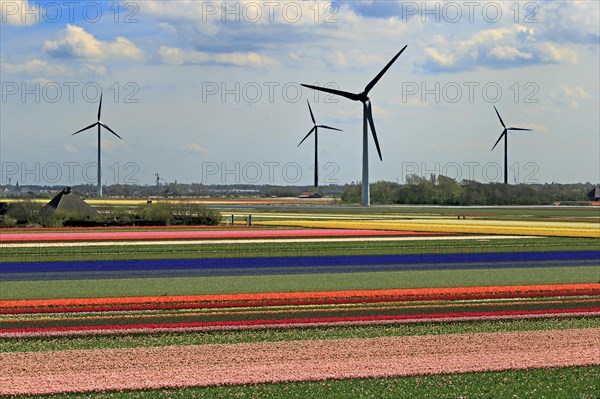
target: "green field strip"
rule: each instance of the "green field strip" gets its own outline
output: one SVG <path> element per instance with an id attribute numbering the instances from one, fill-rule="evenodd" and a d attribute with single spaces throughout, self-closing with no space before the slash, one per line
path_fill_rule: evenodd
<path id="1" fill-rule="evenodd" d="M 180 345 L 229 344 L 257 342 L 273 342 L 297 340 L 341 339 L 346 338 L 371 338 L 391 336 L 409 336 L 451 334 L 551 330 L 594 328 L 600 327 L 600 317 L 583 317 L 561 316 L 562 317 L 464 321 L 453 321 L 402 323 L 371 325 L 305 327 L 240 330 L 145 333 L 135 333 L 112 335 L 88 335 L 72 336 L 4 338 L 0 340 L 0 352 L 61 350 L 148 347 Z"/>
<path id="2" fill-rule="evenodd" d="M 8 281 L 0 282 L 0 300 L 72 298 L 142 296 L 190 295 L 238 293 L 279 292 L 418 288 L 479 286 L 559 284 L 568 283 L 598 283 L 600 279 L 600 270 L 593 266 L 579 266 L 575 267 L 484 269 L 420 271 L 340 273 L 241 276 L 187 277 L 159 278 L 72 280 L 24 281 Z"/>
<path id="3" fill-rule="evenodd" d="M 2 248 L 1 262 L 35 262 L 103 260 L 156 259 L 269 257 L 312 256 L 410 254 L 490 253 L 501 252 L 536 252 L 559 251 L 599 250 L 600 240 L 591 238 L 549 238 L 542 238 L 483 240 L 479 241 L 468 240 L 436 241 L 397 241 L 327 242 L 273 243 L 216 244 L 198 245 L 193 244 L 145 245 L 125 245 L 103 246 L 8 248 Z"/>
<path id="4" fill-rule="evenodd" d="M 600 378 L 600 366 L 585 366 L 543 369 L 512 370 L 496 372 L 488 372 L 453 374 L 440 374 L 399 377 L 313 381 L 286 383 L 255 384 L 224 386 L 178 388 L 132 391 L 96 392 L 73 394 L 45 395 L 44 398 L 53 399 L 66 398 L 70 399 L 87 398 L 97 399 L 152 398 L 160 399 L 199 398 L 213 399 L 234 398 L 252 398 L 257 399 L 290 398 L 296 399 L 317 398 L 323 399 L 332 398 L 340 399 L 361 398 L 393 399 L 406 398 L 433 399 L 467 398 L 472 399 L 513 399 L 517 398 L 588 399 L 597 398 Z M 15 398 L 40 398 L 43 396 L 19 396 Z"/>

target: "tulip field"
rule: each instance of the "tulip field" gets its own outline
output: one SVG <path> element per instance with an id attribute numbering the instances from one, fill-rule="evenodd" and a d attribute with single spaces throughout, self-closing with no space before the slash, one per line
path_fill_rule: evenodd
<path id="1" fill-rule="evenodd" d="M 597 398 L 600 387 L 600 214 L 597 210 L 546 210 L 535 216 L 522 216 L 529 210 L 489 210 L 459 218 L 444 211 L 372 212 L 303 207 L 296 209 L 253 211 L 253 226 L 92 228 L 86 229 L 1 229 L 0 239 L 0 396 L 26 398 L 273 398 L 277 397 L 468 398 Z"/>

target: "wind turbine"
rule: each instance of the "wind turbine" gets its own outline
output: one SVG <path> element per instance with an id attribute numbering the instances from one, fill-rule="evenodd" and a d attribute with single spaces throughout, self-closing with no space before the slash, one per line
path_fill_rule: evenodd
<path id="1" fill-rule="evenodd" d="M 101 119 L 102 93 L 101 93 L 98 111 L 97 118 L 97 122 L 94 123 L 72 134 L 75 135 L 79 133 L 97 126 L 97 140 L 98 144 L 97 165 L 97 188 L 98 196 L 102 198 L 102 190 L 101 175 L 102 177 L 101 168 L 101 127 L 103 127 L 120 139 L 123 140 L 122 138 L 107 125 L 101 122 L 100 117 Z"/>
<path id="2" fill-rule="evenodd" d="M 380 160 L 382 160 L 381 152 L 373 120 L 371 103 L 368 94 L 386 72 L 407 47 L 405 45 L 380 72 L 372 81 L 368 83 L 362 93 L 354 93 L 317 86 L 302 84 L 302 86 L 316 90 L 338 95 L 354 101 L 359 101 L 363 103 L 363 157 L 362 180 L 362 206 L 370 206 L 368 166 L 368 126 L 369 124 Z"/>
<path id="3" fill-rule="evenodd" d="M 532 131 L 532 129 L 521 128 L 513 127 L 509 127 L 507 128 L 495 106 L 494 107 L 495 111 L 504 129 L 496 142 L 492 148 L 492 152 L 504 135 L 504 184 L 508 184 L 508 167 L 507 154 L 508 150 L 507 143 L 507 132 L 512 130 L 513 131 Z"/>
<path id="4" fill-rule="evenodd" d="M 155 173 L 156 181 L 155 179 L 156 184 L 156 188 L 157 192 L 156 197 L 156 201 L 158 202 L 160 191 L 160 180 L 164 180 L 162 179 L 161 179 L 158 173 Z"/>
<path id="5" fill-rule="evenodd" d="M 315 152 L 314 175 L 314 186 L 318 191 L 318 128 L 322 128 L 327 129 L 338 131 L 342 131 L 343 130 L 323 125 L 317 125 L 309 102 L 308 103 L 308 99 L 307 102 L 312 121 L 314 126 L 302 140 L 298 145 L 298 148 L 314 131 L 315 139 Z"/>

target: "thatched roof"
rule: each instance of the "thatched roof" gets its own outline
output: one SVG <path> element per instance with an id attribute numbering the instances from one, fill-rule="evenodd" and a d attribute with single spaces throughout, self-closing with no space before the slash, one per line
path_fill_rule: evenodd
<path id="1" fill-rule="evenodd" d="M 70 187 L 66 187 L 48 203 L 45 207 L 66 212 L 83 214 L 87 216 L 95 216 L 98 214 L 96 210 L 86 203 L 76 195 L 72 193 Z"/>
<path id="2" fill-rule="evenodd" d="M 592 199 L 590 200 L 595 200 L 600 199 L 600 188 L 598 187 L 596 187 L 587 194 L 588 198 Z"/>

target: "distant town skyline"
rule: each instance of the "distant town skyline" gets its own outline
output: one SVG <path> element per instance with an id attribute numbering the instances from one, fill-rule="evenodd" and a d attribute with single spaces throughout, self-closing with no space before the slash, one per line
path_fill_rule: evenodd
<path id="1" fill-rule="evenodd" d="M 406 2 L 344 1 L 334 2 L 204 1 L 129 1 L 41 2 L 0 0 L 0 85 L 0 184 L 71 185 L 96 183 L 96 136 L 72 137 L 72 133 L 91 122 L 88 117 L 97 112 L 101 89 L 104 93 L 102 110 L 110 116 L 110 126 L 126 140 L 102 139 L 103 183 L 154 184 L 157 172 L 165 182 L 220 184 L 313 185 L 313 153 L 297 146 L 298 138 L 306 134 L 306 100 L 323 123 L 344 130 L 343 140 L 337 135 L 321 135 L 319 142 L 320 185 L 356 182 L 361 180 L 362 115 L 358 104 L 301 87 L 304 83 L 357 92 L 407 43 L 408 49 L 370 94 L 379 142 L 385 154 L 380 162 L 374 145 L 370 145 L 370 181 L 404 181 L 408 175 L 442 174 L 460 180 L 503 182 L 503 153 L 489 149 L 500 133 L 494 105 L 511 124 L 534 132 L 511 132 L 508 183 L 600 182 L 599 3 L 594 1 L 516 2 Z"/>

